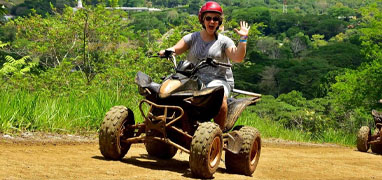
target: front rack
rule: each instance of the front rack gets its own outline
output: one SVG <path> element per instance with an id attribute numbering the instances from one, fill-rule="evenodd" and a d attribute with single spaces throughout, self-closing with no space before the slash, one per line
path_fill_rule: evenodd
<path id="1" fill-rule="evenodd" d="M 140 129 L 144 128 L 146 132 L 148 131 L 155 130 L 163 135 L 163 137 L 146 136 L 141 136 L 141 132 L 137 137 L 130 138 L 122 141 L 126 143 L 140 143 L 146 141 L 154 140 L 158 140 L 174 146 L 179 149 L 186 153 L 190 153 L 190 151 L 167 138 L 166 129 L 170 129 L 175 131 L 185 136 L 191 140 L 192 136 L 186 132 L 172 125 L 184 116 L 184 111 L 180 106 L 159 105 L 145 99 L 143 99 L 139 104 L 139 108 L 142 115 L 144 117 L 145 123 L 143 124 L 133 126 Z M 157 116 L 152 113 L 154 109 L 161 109 L 162 114 Z M 146 114 L 143 109 L 143 104 L 147 104 L 150 106 Z M 169 112 L 173 113 L 169 115 Z"/>
<path id="2" fill-rule="evenodd" d="M 184 111 L 181 107 L 177 106 L 163 105 L 158 105 L 152 102 L 145 99 L 144 99 L 140 102 L 139 107 L 140 111 L 145 120 L 146 121 L 150 121 L 150 123 L 157 122 L 163 122 L 165 125 L 165 127 L 168 127 L 180 119 L 184 115 Z M 164 113 L 162 115 L 156 116 L 152 113 L 154 108 L 158 109 L 162 109 Z M 144 112 L 142 106 L 145 103 L 149 105 L 150 107 L 146 115 Z M 171 116 L 168 116 L 168 114 L 169 110 L 173 110 L 173 112 Z M 179 114 L 177 117 L 176 112 L 179 112 Z M 166 124 L 167 121 L 171 121 L 167 123 Z"/>

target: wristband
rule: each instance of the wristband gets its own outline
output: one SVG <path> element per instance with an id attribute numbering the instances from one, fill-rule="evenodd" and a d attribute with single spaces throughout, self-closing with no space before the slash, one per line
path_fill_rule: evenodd
<path id="1" fill-rule="evenodd" d="M 242 36 L 241 35 L 240 40 L 245 40 L 249 37 L 247 36 Z"/>
<path id="2" fill-rule="evenodd" d="M 245 42 L 246 44 L 247 40 L 245 39 L 240 39 L 239 42 Z"/>

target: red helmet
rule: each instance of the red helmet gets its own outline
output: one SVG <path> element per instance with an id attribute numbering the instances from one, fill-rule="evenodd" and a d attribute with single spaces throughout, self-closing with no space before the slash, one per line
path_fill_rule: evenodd
<path id="1" fill-rule="evenodd" d="M 203 23 L 203 21 L 202 17 L 205 12 L 216 12 L 222 15 L 223 15 L 223 11 L 220 5 L 216 2 L 212 1 L 209 1 L 205 3 L 200 9 L 198 14 L 199 22 L 202 23 Z M 221 25 L 221 22 L 220 23 Z"/>

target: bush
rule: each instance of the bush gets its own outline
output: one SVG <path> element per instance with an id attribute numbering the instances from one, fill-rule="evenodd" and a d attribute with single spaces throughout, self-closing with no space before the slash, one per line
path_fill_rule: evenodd
<path id="1" fill-rule="evenodd" d="M 259 115 L 260 118 L 264 118 L 279 122 L 285 127 L 289 129 L 297 129 L 306 132 L 311 135 L 312 139 L 322 139 L 322 134 L 328 127 L 328 119 L 323 113 L 324 108 L 320 105 L 315 105 L 310 101 L 305 100 L 302 96 L 300 92 L 293 91 L 293 92 L 286 94 L 281 95 L 280 97 L 276 99 L 271 96 L 263 96 L 262 100 L 253 111 L 254 112 Z"/>

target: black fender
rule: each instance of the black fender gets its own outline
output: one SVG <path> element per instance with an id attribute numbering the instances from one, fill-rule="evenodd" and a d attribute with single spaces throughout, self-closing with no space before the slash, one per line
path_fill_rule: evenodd
<path id="1" fill-rule="evenodd" d="M 228 110 L 225 128 L 223 131 L 226 132 L 232 129 L 234 125 L 243 111 L 244 111 L 247 106 L 252 105 L 253 105 L 261 99 L 258 97 L 250 97 L 248 98 L 242 98 L 238 99 L 230 98 L 228 100 Z"/>

